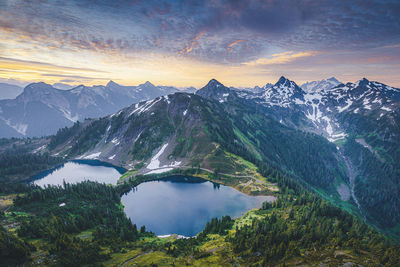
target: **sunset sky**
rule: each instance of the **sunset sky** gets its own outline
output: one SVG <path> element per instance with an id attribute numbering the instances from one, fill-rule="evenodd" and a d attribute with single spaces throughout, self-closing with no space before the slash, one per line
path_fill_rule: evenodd
<path id="1" fill-rule="evenodd" d="M 0 0 L 0 82 L 19 82 L 24 84 L 36 81 L 44 81 L 49 83 L 62 82 L 72 84 L 104 84 L 110 80 L 130 86 L 148 81 L 158 85 L 189 86 L 201 87 L 213 77 L 229 86 L 251 86 L 274 82 L 283 75 L 299 83 L 334 76 L 343 82 L 356 81 L 364 77 L 394 86 L 400 87 L 400 1 L 332 1 L 314 0 L 296 1 L 274 0 L 258 1 L 254 0 L 166 1 L 137 0 L 85 1 L 32 0 L 28 1 Z"/>

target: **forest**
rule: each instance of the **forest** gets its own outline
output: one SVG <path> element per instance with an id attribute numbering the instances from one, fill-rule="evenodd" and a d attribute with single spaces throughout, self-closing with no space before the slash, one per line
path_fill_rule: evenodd
<path id="1" fill-rule="evenodd" d="M 281 190 L 276 201 L 272 203 L 265 202 L 259 210 L 253 212 L 258 216 L 249 224 L 239 225 L 228 216 L 212 219 L 196 238 L 170 240 L 161 243 L 145 241 L 157 238 L 142 226 L 138 228 L 126 217 L 120 204 L 120 196 L 127 191 L 127 185 L 113 186 L 88 181 L 76 184 L 65 183 L 61 186 L 51 186 L 44 188 L 32 185 L 23 187 L 15 199 L 14 204 L 8 212 L 0 214 L 2 219 L 16 222 L 18 226 L 15 232 L 11 232 L 2 227 L 0 231 L 2 257 L 8 265 L 32 261 L 38 251 L 44 255 L 41 259 L 41 264 L 62 266 L 91 265 L 109 261 L 114 254 L 135 249 L 165 253 L 165 257 L 183 261 L 193 257 L 199 261 L 212 257 L 212 253 L 202 250 L 201 247 L 208 242 L 212 236 L 219 236 L 232 247 L 232 253 L 247 263 L 253 265 L 261 264 L 267 266 L 288 262 L 294 258 L 301 257 L 310 262 L 317 262 L 332 256 L 334 252 L 340 249 L 349 249 L 354 256 L 362 262 L 368 262 L 373 265 L 378 262 L 390 267 L 400 261 L 400 247 L 357 218 L 310 193 L 300 184 L 282 176 L 278 183 Z M 146 176 L 140 176 L 139 180 L 131 179 L 129 188 L 146 180 Z M 83 237 L 85 233 L 90 233 L 87 237 Z"/>

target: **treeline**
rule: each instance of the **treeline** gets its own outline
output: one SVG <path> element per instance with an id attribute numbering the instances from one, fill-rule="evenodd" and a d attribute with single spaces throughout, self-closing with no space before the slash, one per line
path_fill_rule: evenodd
<path id="1" fill-rule="evenodd" d="M 376 259 L 375 264 L 381 264 L 385 266 L 394 266 L 400 262 L 400 248 L 386 239 L 374 229 L 368 226 L 357 218 L 309 193 L 303 191 L 301 195 L 286 194 L 281 196 L 275 203 L 264 205 L 260 213 L 267 213 L 264 219 L 255 219 L 251 225 L 247 225 L 238 229 L 233 237 L 228 240 L 233 244 L 234 252 L 244 257 L 250 259 L 259 254 L 263 261 L 263 266 L 270 266 L 284 262 L 294 257 L 300 257 L 304 251 L 308 251 L 307 258 L 312 262 L 322 261 L 326 255 L 332 256 L 337 249 L 349 249 L 354 253 L 362 257 L 367 254 L 366 258 Z"/>
<path id="2" fill-rule="evenodd" d="M 20 226 L 17 231 L 19 236 L 26 239 L 37 238 L 44 240 L 49 244 L 48 251 L 55 255 L 58 264 L 64 266 L 76 266 L 103 261 L 108 258 L 108 253 L 103 253 L 101 247 L 105 246 L 109 248 L 109 252 L 116 252 L 127 246 L 133 241 L 138 240 L 140 236 L 153 235 L 150 233 L 146 233 L 144 228 L 139 231 L 136 226 L 125 215 L 120 205 L 120 194 L 117 188 L 94 182 L 87 181 L 77 184 L 70 184 L 66 183 L 62 186 L 51 186 L 44 188 L 36 187 L 22 197 L 18 196 L 15 201 L 15 206 L 11 211 L 26 211 L 36 215 L 20 218 Z M 85 241 L 75 236 L 80 233 L 90 229 L 92 233 L 91 238 Z"/>
<path id="3" fill-rule="evenodd" d="M 63 144 L 69 139 L 74 136 L 78 132 L 81 127 L 81 123 L 78 121 L 74 123 L 75 124 L 71 127 L 68 127 L 60 128 L 54 136 L 53 135 L 48 146 L 49 149 L 53 149 L 57 147 L 59 145 Z"/>
<path id="4" fill-rule="evenodd" d="M 43 154 L 19 153 L 2 153 L 0 156 L 0 184 L 3 183 L 11 182 L 13 177 L 24 179 L 28 179 L 32 175 L 36 173 L 50 168 L 62 162 L 61 158 L 54 157 L 47 153 Z"/>
<path id="5" fill-rule="evenodd" d="M 213 234 L 226 235 L 229 229 L 231 229 L 234 223 L 234 219 L 233 221 L 230 216 L 224 216 L 220 219 L 217 218 L 213 218 L 210 222 L 208 222 L 203 230 L 199 235 L 200 238 L 204 237 L 208 234 Z"/>

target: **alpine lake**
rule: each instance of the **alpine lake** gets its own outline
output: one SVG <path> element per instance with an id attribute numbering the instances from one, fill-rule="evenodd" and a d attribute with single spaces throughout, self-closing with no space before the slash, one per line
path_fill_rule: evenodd
<path id="1" fill-rule="evenodd" d="M 215 183 L 196 177 L 173 176 L 140 184 L 121 197 L 121 201 L 124 207 L 124 211 L 131 221 L 139 227 L 145 225 L 147 230 L 154 232 L 158 236 L 166 236 L 172 234 L 176 234 L 187 237 L 194 236 L 201 231 L 212 218 L 228 215 L 234 218 L 240 217 L 248 210 L 261 207 L 262 203 L 266 201 L 274 201 L 274 196 L 249 196 L 230 187 Z M 32 177 L 31 182 L 42 187 L 49 185 L 61 185 L 65 182 L 70 183 L 78 183 L 86 180 L 115 185 L 125 170 L 107 163 L 95 160 L 73 160 Z"/>

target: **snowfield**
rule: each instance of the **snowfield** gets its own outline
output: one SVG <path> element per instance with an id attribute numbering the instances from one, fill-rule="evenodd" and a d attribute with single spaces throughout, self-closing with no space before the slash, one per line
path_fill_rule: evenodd
<path id="1" fill-rule="evenodd" d="M 168 145 L 168 143 L 166 144 L 164 144 L 158 152 L 154 156 L 151 160 L 147 167 L 147 169 L 151 169 L 152 170 L 160 168 L 160 164 L 159 157 L 161 156 Z"/>

